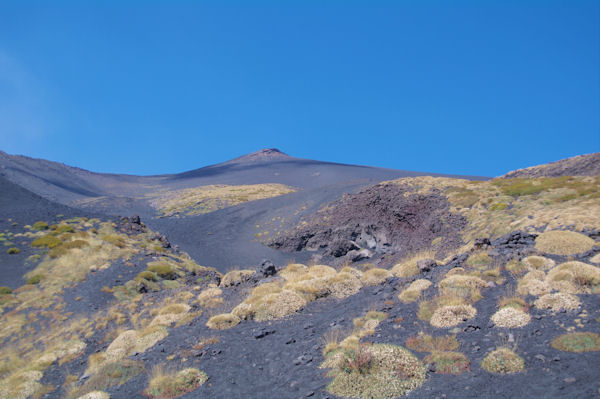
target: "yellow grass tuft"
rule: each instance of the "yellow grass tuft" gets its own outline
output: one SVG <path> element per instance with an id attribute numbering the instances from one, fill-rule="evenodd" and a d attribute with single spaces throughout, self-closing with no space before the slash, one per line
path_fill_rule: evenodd
<path id="1" fill-rule="evenodd" d="M 208 320 L 206 324 L 208 328 L 222 330 L 231 328 L 240 323 L 240 318 L 234 314 L 228 313 L 220 314 L 212 317 Z"/>
<path id="2" fill-rule="evenodd" d="M 418 275 L 420 272 L 416 263 L 420 260 L 427 259 L 435 259 L 435 253 L 432 249 L 427 251 L 423 251 L 409 256 L 394 266 L 391 270 L 392 273 L 398 277 L 402 278 L 406 278 Z"/>
<path id="3" fill-rule="evenodd" d="M 392 277 L 393 275 L 391 272 L 385 269 L 377 268 L 373 268 L 364 272 L 361 278 L 361 282 L 366 286 L 377 285 L 382 284 L 388 278 Z"/>
<path id="4" fill-rule="evenodd" d="M 432 284 L 429 280 L 421 279 L 416 280 L 408 287 L 397 296 L 399 300 L 404 303 L 411 303 L 415 301 L 420 297 L 421 293 L 432 285 Z"/>
<path id="5" fill-rule="evenodd" d="M 528 256 L 522 260 L 523 264 L 530 269 L 541 270 L 547 271 L 555 266 L 555 262 L 551 259 L 540 256 Z"/>
<path id="6" fill-rule="evenodd" d="M 208 376 L 203 372 L 195 368 L 186 368 L 177 372 L 172 370 L 167 371 L 161 366 L 153 368 L 151 377 L 148 386 L 144 392 L 150 399 L 173 399 L 193 391 L 203 384 L 208 380 Z"/>
<path id="7" fill-rule="evenodd" d="M 552 287 L 546 281 L 546 274 L 541 270 L 534 270 L 529 272 L 519 280 L 517 288 L 517 292 L 521 295 L 530 295 L 537 296 L 546 294 L 552 292 Z"/>
<path id="8" fill-rule="evenodd" d="M 570 261 L 557 266 L 548 272 L 547 279 L 552 287 L 562 292 L 572 293 L 596 293 L 600 292 L 600 268 L 577 261 Z"/>
<path id="9" fill-rule="evenodd" d="M 571 255 L 586 252 L 593 248 L 595 244 L 594 240 L 580 233 L 569 231 L 553 230 L 541 234 L 536 239 L 536 249 L 542 252 L 557 255 Z"/>

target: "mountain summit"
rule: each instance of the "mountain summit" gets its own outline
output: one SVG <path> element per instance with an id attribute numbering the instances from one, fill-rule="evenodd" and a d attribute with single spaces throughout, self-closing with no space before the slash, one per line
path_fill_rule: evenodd
<path id="1" fill-rule="evenodd" d="M 272 161 L 283 160 L 287 160 L 292 159 L 292 157 L 275 148 L 266 148 L 258 151 L 235 158 L 226 163 L 250 163 Z"/>

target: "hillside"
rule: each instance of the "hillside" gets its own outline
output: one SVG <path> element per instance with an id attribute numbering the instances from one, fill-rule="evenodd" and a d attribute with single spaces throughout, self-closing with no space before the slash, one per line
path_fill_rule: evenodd
<path id="1" fill-rule="evenodd" d="M 581 398 L 597 396 L 600 364 L 600 179 L 593 162 L 561 161 L 561 176 L 511 175 L 490 179 L 425 174 L 297 159 L 270 148 L 223 163 L 180 174 L 147 177 L 97 174 L 46 161 L 0 154 L 0 239 L 5 247 L 0 256 L 0 399 L 29 398 L 105 399 L 110 398 L 456 398 L 507 397 Z"/>

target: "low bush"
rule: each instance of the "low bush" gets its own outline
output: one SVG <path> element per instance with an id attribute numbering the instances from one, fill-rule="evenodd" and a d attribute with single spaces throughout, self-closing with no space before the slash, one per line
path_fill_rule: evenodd
<path id="1" fill-rule="evenodd" d="M 47 223 L 43 221 L 36 221 L 32 226 L 33 229 L 38 230 L 47 230 L 49 227 L 48 223 Z"/>
<path id="2" fill-rule="evenodd" d="M 146 270 L 139 273 L 136 277 L 138 279 L 144 279 L 148 281 L 156 281 L 158 280 L 158 276 L 154 272 Z"/>
<path id="3" fill-rule="evenodd" d="M 373 268 L 364 272 L 361 278 L 361 282 L 366 286 L 377 285 L 382 284 L 388 278 L 394 276 L 391 272 L 385 269 L 377 268 Z"/>
<path id="4" fill-rule="evenodd" d="M 524 370 L 524 360 L 512 350 L 504 346 L 493 351 L 486 356 L 481 363 L 481 367 L 487 371 L 492 373 L 507 374 L 517 373 Z"/>
<path id="5" fill-rule="evenodd" d="M 133 378 L 141 374 L 144 370 L 144 363 L 140 361 L 135 361 L 127 359 L 123 359 L 118 361 L 106 363 L 95 372 L 92 375 L 83 385 L 73 389 L 67 394 L 67 398 L 76 398 L 84 394 L 95 391 L 103 391 L 109 388 L 122 385 Z"/>
<path id="6" fill-rule="evenodd" d="M 520 309 L 517 309 L 513 307 L 504 307 L 496 312 L 491 318 L 494 324 L 499 327 L 510 328 L 519 328 L 524 326 L 528 324 L 531 320 L 531 316 L 527 313 Z"/>
<path id="7" fill-rule="evenodd" d="M 576 261 L 570 261 L 557 266 L 548 272 L 547 279 L 550 283 L 552 287 L 563 292 L 570 293 L 594 293 L 600 291 L 600 268 L 584 263 Z"/>
<path id="8" fill-rule="evenodd" d="M 177 275 L 175 271 L 169 264 L 163 263 L 158 263 L 156 264 L 152 264 L 148 265 L 147 271 L 154 273 L 161 277 L 161 278 L 171 280 L 176 279 Z"/>
<path id="9" fill-rule="evenodd" d="M 220 283 L 221 286 L 226 287 L 237 285 L 249 280 L 253 276 L 255 272 L 254 270 L 232 270 L 224 275 Z"/>
<path id="10" fill-rule="evenodd" d="M 419 333 L 417 336 L 408 338 L 405 343 L 407 348 L 420 352 L 454 351 L 459 350 L 460 344 L 454 335 L 440 336 L 433 336 L 423 333 Z"/>
<path id="11" fill-rule="evenodd" d="M 431 317 L 430 322 L 431 326 L 443 328 L 455 326 L 463 322 L 476 316 L 477 311 L 472 305 L 451 305 L 447 306 L 442 306 L 436 309 Z"/>
<path id="12" fill-rule="evenodd" d="M 30 285 L 34 285 L 38 284 L 43 280 L 44 276 L 40 274 L 36 275 L 34 275 L 28 278 L 26 282 L 26 283 Z"/>
<path id="13" fill-rule="evenodd" d="M 20 249 L 15 247 L 12 247 L 7 250 L 7 254 L 18 254 L 20 253 Z"/>
<path id="14" fill-rule="evenodd" d="M 450 351 L 436 351 L 427 356 L 422 360 L 427 364 L 431 364 L 436 373 L 441 374 L 449 374 L 458 375 L 464 372 L 470 372 L 470 361 L 463 353 Z"/>
<path id="15" fill-rule="evenodd" d="M 398 297 L 399 300 L 404 303 L 411 303 L 415 301 L 420 297 L 421 293 L 433 284 L 428 280 L 423 279 L 419 279 L 411 283 L 409 287 L 408 287 L 399 294 Z"/>
<path id="16" fill-rule="evenodd" d="M 32 247 L 43 247 L 51 249 L 56 247 L 62 244 L 61 240 L 55 236 L 50 234 L 48 234 L 34 240 L 31 244 Z"/>
<path id="17" fill-rule="evenodd" d="M 119 248 L 123 248 L 127 245 L 123 237 L 117 235 L 113 235 L 109 234 L 110 235 L 106 235 L 102 236 L 102 240 L 111 244 Z"/>
<path id="18" fill-rule="evenodd" d="M 144 392 L 150 399 L 173 399 L 195 390 L 208 380 L 208 376 L 203 372 L 195 368 L 187 368 L 176 372 L 165 372 L 161 369 L 155 369 L 154 374 L 150 380 L 148 388 Z"/>
<path id="19" fill-rule="evenodd" d="M 547 271 L 555 266 L 555 262 L 551 259 L 540 256 L 537 256 L 529 256 L 523 259 L 522 261 L 527 267 L 531 269 L 542 270 Z"/>
<path id="20" fill-rule="evenodd" d="M 578 297 L 573 294 L 560 293 L 555 293 L 543 295 L 534 302 L 535 307 L 541 309 L 550 309 L 555 312 L 568 311 L 575 310 L 580 307 L 581 303 Z"/>
<path id="21" fill-rule="evenodd" d="M 557 350 L 581 353 L 579 352 L 600 351 L 600 335 L 592 332 L 575 332 L 573 333 L 563 334 L 551 341 L 551 346 Z"/>
<path id="22" fill-rule="evenodd" d="M 405 348 L 387 344 L 374 344 L 367 347 L 353 362 L 353 367 L 348 367 L 348 362 L 343 360 L 343 350 L 335 351 L 329 354 L 328 358 L 335 358 L 341 352 L 340 361 L 325 362 L 322 367 L 333 367 L 329 375 L 334 378 L 327 387 L 327 391 L 336 396 L 359 398 L 382 398 L 391 399 L 405 394 L 423 384 L 426 376 L 426 370 L 423 364 Z"/>
<path id="23" fill-rule="evenodd" d="M 595 244 L 595 241 L 587 236 L 580 233 L 569 231 L 553 230 L 540 234 L 536 239 L 535 248 L 539 251 L 550 254 L 559 255 L 571 255 L 586 252 L 593 248 Z"/>
<path id="24" fill-rule="evenodd" d="M 240 323 L 240 318 L 234 314 L 228 313 L 220 314 L 212 317 L 208 320 L 206 324 L 208 328 L 222 330 L 231 328 Z"/>
<path id="25" fill-rule="evenodd" d="M 4 286 L 0 286 L 0 295 L 7 295 L 12 294 L 12 289 L 8 287 Z"/>

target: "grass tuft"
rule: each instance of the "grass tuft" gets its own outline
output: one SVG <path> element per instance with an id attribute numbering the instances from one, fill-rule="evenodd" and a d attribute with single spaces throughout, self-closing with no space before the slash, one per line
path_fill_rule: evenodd
<path id="1" fill-rule="evenodd" d="M 592 332 L 576 332 L 560 335 L 551 342 L 551 346 L 557 350 L 580 353 L 581 352 L 596 351 L 600 351 L 600 335 Z"/>
<path id="2" fill-rule="evenodd" d="M 144 392 L 150 399 L 173 399 L 195 390 L 208 380 L 208 376 L 203 372 L 195 368 L 187 368 L 177 372 L 171 371 L 166 371 L 161 367 L 154 367 L 148 388 Z"/>
<path id="3" fill-rule="evenodd" d="M 572 255 L 589 251 L 595 245 L 595 241 L 587 236 L 580 233 L 569 231 L 554 230 L 543 233 L 536 238 L 535 248 L 539 251 L 550 254 L 559 255 Z"/>

